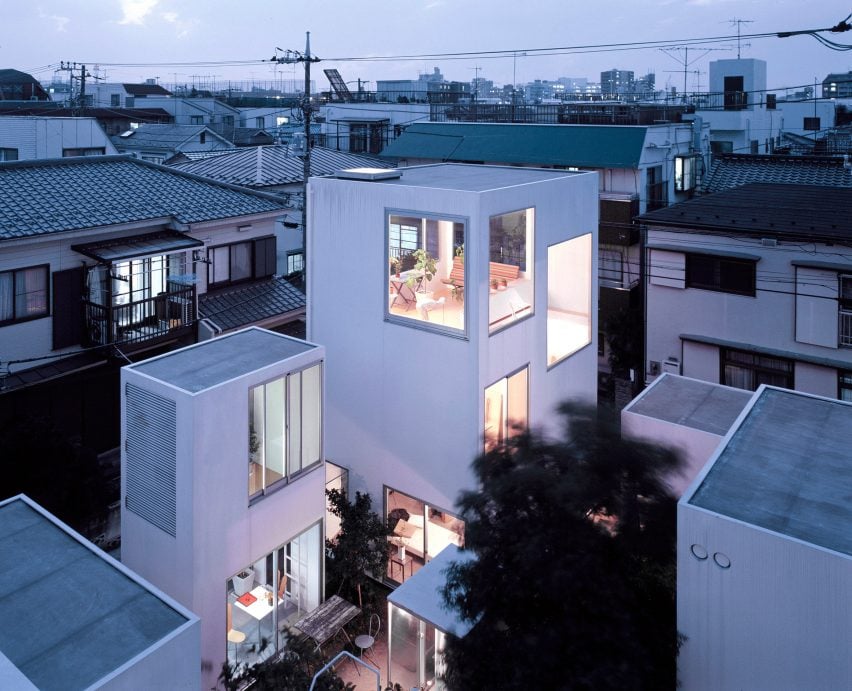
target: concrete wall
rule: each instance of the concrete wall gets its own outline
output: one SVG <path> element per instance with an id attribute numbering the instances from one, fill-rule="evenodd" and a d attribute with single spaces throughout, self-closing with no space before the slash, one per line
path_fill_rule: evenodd
<path id="1" fill-rule="evenodd" d="M 687 637 L 678 657 L 679 675 L 683 688 L 692 690 L 747 689 L 778 691 L 808 689 L 842 689 L 852 687 L 852 658 L 848 654 L 852 641 L 852 562 L 848 557 L 699 509 L 683 502 L 678 506 L 677 629 Z M 701 561 L 691 554 L 692 544 L 707 552 L 708 557 Z M 730 568 L 720 568 L 713 558 L 718 552 L 720 561 L 730 560 Z"/>
<path id="2" fill-rule="evenodd" d="M 17 116 L 5 116 L 0 119 L 0 148 L 18 148 L 18 160 L 62 158 L 64 148 L 104 148 L 106 155 L 118 153 L 96 118 L 72 118 Z"/>

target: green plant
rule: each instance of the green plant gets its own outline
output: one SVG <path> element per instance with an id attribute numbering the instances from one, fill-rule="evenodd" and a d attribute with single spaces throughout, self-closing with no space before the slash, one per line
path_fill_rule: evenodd
<path id="1" fill-rule="evenodd" d="M 392 274 L 399 275 L 401 268 L 401 264 L 402 262 L 400 257 L 392 257 L 389 262 L 391 271 Z"/>
<path id="2" fill-rule="evenodd" d="M 414 267 L 415 271 L 422 272 L 426 281 L 431 281 L 437 273 L 437 261 L 426 249 L 416 249 L 411 254 L 415 261 Z M 416 283 L 417 279 L 414 275 L 406 281 L 411 288 Z"/>
<path id="3" fill-rule="evenodd" d="M 459 244 L 455 249 L 455 256 L 462 260 L 463 262 L 465 252 L 464 248 L 464 244 Z"/>

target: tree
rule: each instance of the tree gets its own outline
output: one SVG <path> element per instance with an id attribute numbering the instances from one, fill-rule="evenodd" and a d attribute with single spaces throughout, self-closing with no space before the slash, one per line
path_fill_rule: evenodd
<path id="1" fill-rule="evenodd" d="M 314 676 L 325 664 L 323 655 L 310 639 L 284 631 L 286 639 L 284 651 L 278 658 L 256 663 L 250 666 L 240 664 L 234 666 L 224 663 L 218 679 L 226 691 L 236 691 L 245 687 L 251 681 L 253 691 L 304 691 L 309 688 Z M 319 675 L 315 688 L 318 691 L 351 691 L 355 688 L 352 684 L 343 682 L 332 668 Z M 265 647 L 267 641 L 262 641 L 261 650 Z"/>
<path id="2" fill-rule="evenodd" d="M 461 493 L 459 503 L 466 527 L 466 546 L 478 558 L 450 568 L 444 594 L 447 604 L 474 626 L 463 638 L 449 637 L 445 649 L 446 681 L 450 689 L 654 689 L 675 687 L 678 640 L 675 617 L 675 499 L 668 494 L 664 478 L 679 469 L 679 459 L 671 452 L 648 444 L 622 439 L 613 413 L 573 404 L 563 404 L 564 438 L 552 441 L 537 433 L 523 433 L 506 446 L 477 457 L 473 465 L 480 489 Z"/>
<path id="3" fill-rule="evenodd" d="M 329 581 L 337 587 L 337 593 L 346 599 L 357 600 L 359 607 L 364 608 L 364 589 L 372 590 L 372 575 L 380 577 L 387 572 L 388 556 L 388 546 L 387 537 L 390 533 L 387 525 L 372 509 L 372 500 L 369 494 L 356 492 L 354 502 L 350 502 L 345 494 L 336 488 L 326 491 L 330 511 L 342 521 L 339 532 L 335 538 L 326 540 L 327 573 Z M 372 606 L 372 602 L 368 600 L 368 605 Z"/>

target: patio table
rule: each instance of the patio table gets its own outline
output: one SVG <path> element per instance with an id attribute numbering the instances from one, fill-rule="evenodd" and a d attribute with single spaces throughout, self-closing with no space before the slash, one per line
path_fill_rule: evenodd
<path id="1" fill-rule="evenodd" d="M 337 595 L 334 595 L 309 613 L 295 624 L 296 628 L 314 640 L 318 648 L 341 630 L 349 641 L 350 639 L 344 628 L 346 624 L 356 617 L 362 611 L 358 607 Z"/>

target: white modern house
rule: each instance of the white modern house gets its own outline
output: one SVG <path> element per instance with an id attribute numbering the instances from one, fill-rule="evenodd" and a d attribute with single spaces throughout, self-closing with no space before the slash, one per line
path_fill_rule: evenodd
<path id="1" fill-rule="evenodd" d="M 323 519 L 325 512 L 323 446 L 323 391 L 325 351 L 322 347 L 265 330 L 250 328 L 125 367 L 122 371 L 122 561 L 201 617 L 202 688 L 212 688 L 225 660 L 233 664 L 266 658 L 280 650 L 282 629 L 319 604 L 323 596 Z"/>
<path id="2" fill-rule="evenodd" d="M 763 383 L 846 400 L 852 399 L 852 252 L 849 248 L 852 188 L 785 184 L 750 184 L 707 195 L 641 216 L 647 237 L 646 282 L 646 380 L 667 371 L 753 391 Z"/>
<path id="3" fill-rule="evenodd" d="M 849 403 L 763 386 L 755 394 L 701 474 L 683 496 L 678 506 L 677 628 L 686 638 L 678 657 L 679 679 L 686 690 L 769 689 L 776 691 L 797 691 L 801 689 L 844 689 L 852 687 L 852 658 L 848 653 L 852 640 L 852 520 L 848 498 L 852 478 L 847 431 L 852 423 L 852 407 Z"/>
<path id="4" fill-rule="evenodd" d="M 95 118 L 88 117 L 13 116 L 7 115 L 0 117 L 0 161 L 39 159 L 116 154 L 116 149 L 101 126 Z"/>
<path id="5" fill-rule="evenodd" d="M 401 582 L 449 544 L 462 545 L 464 527 L 452 511 L 460 490 L 474 485 L 470 462 L 486 448 L 500 444 L 524 427 L 550 428 L 557 404 L 569 398 L 596 399 L 597 292 L 595 288 L 598 211 L 597 174 L 494 166 L 441 164 L 393 170 L 353 170 L 310 180 L 308 250 L 308 336 L 328 349 L 327 406 L 327 458 L 350 471 L 350 487 L 368 491 L 390 516 L 400 520 L 395 541 L 403 548 L 389 567 L 389 578 Z"/>
<path id="6" fill-rule="evenodd" d="M 194 691 L 201 688 L 200 657 L 201 625 L 197 616 L 122 564 L 107 555 L 26 496 L 20 495 L 0 501 L 0 656 L 0 688 L 21 691 L 81 689 L 127 690 L 164 688 Z"/>

